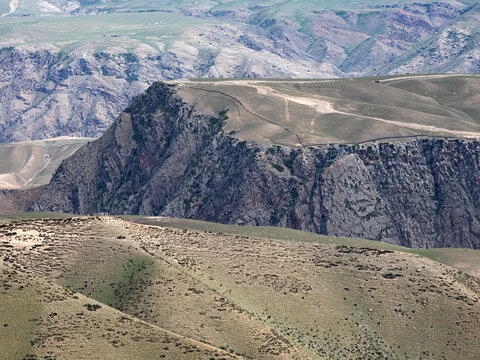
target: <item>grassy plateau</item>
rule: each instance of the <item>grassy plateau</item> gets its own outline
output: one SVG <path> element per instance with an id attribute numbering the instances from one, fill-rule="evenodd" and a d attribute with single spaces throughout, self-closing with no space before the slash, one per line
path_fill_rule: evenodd
<path id="1" fill-rule="evenodd" d="M 173 82 L 179 90 L 179 94 L 188 102 L 196 102 L 200 110 L 217 113 L 221 110 L 229 109 L 226 131 L 243 140 L 290 146 L 311 146 L 329 143 L 357 143 L 375 140 L 387 140 L 394 141 L 419 136 L 454 137 L 480 139 L 479 107 L 480 77 L 476 75 L 411 75 L 405 76 L 326 80 L 192 80 L 184 82 Z"/>

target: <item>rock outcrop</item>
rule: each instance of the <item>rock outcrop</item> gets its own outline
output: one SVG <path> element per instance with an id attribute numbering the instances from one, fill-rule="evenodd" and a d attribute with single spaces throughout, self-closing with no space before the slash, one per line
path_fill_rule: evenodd
<path id="1" fill-rule="evenodd" d="M 222 127 L 228 116 L 224 110 L 217 114 L 203 114 L 197 111 L 194 104 L 185 103 L 172 85 L 154 83 L 143 96 L 137 97 L 100 139 L 85 145 L 59 167 L 51 182 L 33 206 L 34 210 L 64 211 L 84 214 L 102 212 L 114 214 L 137 214 L 182 217 L 242 225 L 276 225 L 331 235 L 367 238 L 416 248 L 451 247 L 480 248 L 480 142 L 461 140 L 420 139 L 399 143 L 374 143 L 362 145 L 340 145 L 297 149 L 278 146 L 268 146 L 245 142 L 223 133 Z"/>
<path id="2" fill-rule="evenodd" d="M 0 189 L 0 215 L 14 214 L 18 214 L 23 213 L 28 211 L 34 201 L 39 197 L 43 190 L 44 190 L 45 186 L 42 186 L 31 189 L 25 190 L 14 190 Z"/>

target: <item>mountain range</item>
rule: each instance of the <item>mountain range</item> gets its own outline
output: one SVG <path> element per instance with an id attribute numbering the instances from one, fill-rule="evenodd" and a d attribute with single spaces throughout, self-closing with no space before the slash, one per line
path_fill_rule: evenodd
<path id="1" fill-rule="evenodd" d="M 403 1 L 392 4 L 379 1 L 305 1 L 198 1 L 154 2 L 138 0 L 132 1 L 3 1 L 0 6 L 4 14 L 0 21 L 0 103 L 4 110 L 0 116 L 0 142 L 6 142 L 62 136 L 99 137 L 135 95 L 141 93 L 154 81 L 197 77 L 260 78 L 322 78 L 414 73 L 475 73 L 480 71 L 479 26 L 479 6 L 473 1 Z"/>
<path id="2" fill-rule="evenodd" d="M 0 287 L 0 359 L 260 359 L 393 359 L 476 359 L 480 353 L 480 151 L 480 3 L 470 0 L 398 0 L 335 0 L 0 0 Z"/>

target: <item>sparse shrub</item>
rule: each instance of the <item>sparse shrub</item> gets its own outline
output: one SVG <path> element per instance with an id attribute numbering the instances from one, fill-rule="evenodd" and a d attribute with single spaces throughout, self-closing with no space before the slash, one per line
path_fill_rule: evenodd
<path id="1" fill-rule="evenodd" d="M 86 307 L 88 311 L 96 311 L 101 308 L 101 306 L 97 304 L 85 304 L 84 306 Z"/>

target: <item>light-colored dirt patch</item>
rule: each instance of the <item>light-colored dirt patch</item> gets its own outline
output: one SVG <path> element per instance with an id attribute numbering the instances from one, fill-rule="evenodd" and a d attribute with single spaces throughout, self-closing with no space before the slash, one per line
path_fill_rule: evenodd
<path id="1" fill-rule="evenodd" d="M 5 17 L 15 12 L 18 7 L 19 3 L 19 0 L 12 0 L 9 4 L 10 10 L 9 12 L 1 15 L 1 17 Z"/>
<path id="2" fill-rule="evenodd" d="M 28 230 L 16 229 L 15 231 L 16 235 L 12 236 L 11 238 L 7 240 L 9 244 L 15 247 L 23 249 L 31 248 L 33 246 L 42 244 L 42 240 L 39 235 L 41 234 L 36 230 Z"/>
<path id="3" fill-rule="evenodd" d="M 310 132 L 312 135 L 315 131 L 315 121 L 318 117 L 321 114 L 318 114 L 314 117 L 313 117 L 310 123 Z"/>
<path id="4" fill-rule="evenodd" d="M 404 76 L 387 79 L 380 80 L 381 84 L 382 83 L 407 80 L 414 79 L 412 80 L 427 79 L 443 78 L 454 77 L 470 77 L 473 75 L 469 74 L 439 74 L 435 75 L 424 75 L 416 76 L 418 75 L 412 76 Z"/>
<path id="5" fill-rule="evenodd" d="M 372 117 L 358 114 L 354 114 L 346 112 L 336 111 L 337 113 L 352 116 L 376 120 L 384 123 L 397 126 L 411 129 L 431 132 L 451 135 L 461 137 L 477 139 L 480 139 L 480 133 L 474 132 L 462 131 L 458 131 L 442 128 L 435 127 L 435 126 L 401 122 L 401 121 L 388 120 L 376 117 Z"/>
<path id="6" fill-rule="evenodd" d="M 291 101 L 299 104 L 308 106 L 313 108 L 320 114 L 334 113 L 371 119 L 383 122 L 392 125 L 418 130 L 452 135 L 462 137 L 480 139 L 480 133 L 464 131 L 458 131 L 435 127 L 435 126 L 410 123 L 401 122 L 401 121 L 388 120 L 376 117 L 372 117 L 363 115 L 339 111 L 334 109 L 331 103 L 323 100 L 312 98 L 293 96 L 279 92 L 268 87 L 251 84 L 259 94 L 273 96 L 282 98 L 287 101 Z"/>
<path id="7" fill-rule="evenodd" d="M 22 187 L 19 183 L 25 183 L 28 181 L 27 180 L 17 173 L 11 173 L 7 174 L 0 174 L 0 188 L 2 189 L 6 189 L 10 190 L 15 189 L 21 189 Z"/>
<path id="8" fill-rule="evenodd" d="M 319 113 L 325 114 L 326 113 L 332 113 L 337 112 L 329 102 L 322 100 L 313 98 L 293 96 L 279 92 L 269 87 L 265 86 L 261 86 L 247 83 L 246 85 L 252 86 L 256 89 L 259 94 L 282 98 L 282 99 L 311 107 L 315 109 Z"/>
<path id="9" fill-rule="evenodd" d="M 37 230 L 26 230 L 18 229 L 14 232 L 16 232 L 17 236 L 31 236 L 38 237 L 40 234 L 41 233 Z"/>
<path id="10" fill-rule="evenodd" d="M 287 99 L 283 99 L 285 100 L 285 112 L 286 122 L 289 123 L 290 121 L 290 116 L 288 104 L 288 100 Z"/>
<path id="11" fill-rule="evenodd" d="M 62 10 L 52 4 L 49 3 L 45 1 L 43 1 L 39 3 L 40 6 L 42 11 L 46 12 L 57 13 L 61 13 L 62 11 Z"/>

